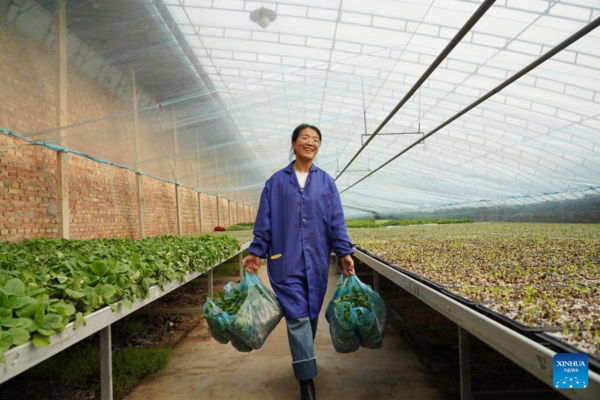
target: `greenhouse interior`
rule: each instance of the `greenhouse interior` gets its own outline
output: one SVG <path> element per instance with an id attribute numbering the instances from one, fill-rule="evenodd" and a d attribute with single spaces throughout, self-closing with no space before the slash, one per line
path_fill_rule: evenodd
<path id="1" fill-rule="evenodd" d="M 0 399 L 337 399 L 600 399 L 600 0 L 583 0 L 0 0 Z"/>

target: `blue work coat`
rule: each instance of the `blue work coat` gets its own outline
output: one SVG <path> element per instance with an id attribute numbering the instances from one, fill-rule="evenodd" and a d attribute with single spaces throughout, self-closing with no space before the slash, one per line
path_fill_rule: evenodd
<path id="1" fill-rule="evenodd" d="M 275 173 L 266 183 L 261 196 L 253 233 L 255 237 L 249 248 L 249 252 L 261 258 L 267 258 L 268 273 L 271 284 L 282 305 L 286 318 L 293 319 L 304 317 L 317 318 L 323 303 L 327 286 L 331 249 L 333 249 L 338 257 L 354 253 L 352 249 L 353 244 L 347 234 L 343 211 L 339 194 L 333 178 L 313 164 L 308 175 L 304 189 L 301 189 L 292 162 L 285 168 Z"/>

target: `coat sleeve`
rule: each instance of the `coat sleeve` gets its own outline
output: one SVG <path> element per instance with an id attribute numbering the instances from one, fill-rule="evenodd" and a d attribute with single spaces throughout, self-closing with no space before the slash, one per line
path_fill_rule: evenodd
<path id="1" fill-rule="evenodd" d="M 332 192 L 332 200 L 331 237 L 331 245 L 337 257 L 340 258 L 348 254 L 355 254 L 352 249 L 353 245 L 347 233 L 343 210 L 339 193 L 335 184 L 331 183 L 333 187 Z"/>
<path id="2" fill-rule="evenodd" d="M 270 180 L 266 183 L 262 192 L 254 228 L 253 232 L 254 238 L 248 250 L 248 252 L 262 258 L 266 258 L 268 249 L 271 242 L 271 210 L 269 197 Z"/>

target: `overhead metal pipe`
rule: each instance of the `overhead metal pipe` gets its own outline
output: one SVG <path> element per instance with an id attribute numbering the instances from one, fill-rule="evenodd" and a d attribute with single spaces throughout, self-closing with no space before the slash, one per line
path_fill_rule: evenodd
<path id="1" fill-rule="evenodd" d="M 340 192 L 340 194 L 350 189 L 386 166 L 396 159 L 404 154 L 418 144 L 439 131 L 485 101 L 537 67 L 572 44 L 600 26 L 600 17 L 597 18 L 535 60 L 508 79 L 468 106 L 438 126 L 422 138 L 414 142 L 408 147 L 356 182 Z"/>
<path id="2" fill-rule="evenodd" d="M 336 177 L 336 181 L 354 161 L 371 141 L 415 93 L 425 81 L 435 70 L 454 48 L 495 2 L 495 0 L 486 0 L 481 5 L 443 50 L 424 73 L 403 98 L 378 127 L 365 143 L 361 147 L 349 162 Z M 365 120 L 365 129 L 366 127 L 366 118 Z"/>

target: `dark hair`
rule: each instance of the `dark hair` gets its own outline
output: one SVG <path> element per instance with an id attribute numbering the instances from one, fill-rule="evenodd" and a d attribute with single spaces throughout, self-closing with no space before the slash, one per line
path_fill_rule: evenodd
<path id="1" fill-rule="evenodd" d="M 320 141 L 322 142 L 322 135 L 320 129 L 315 126 L 308 124 L 301 124 L 295 128 L 292 134 L 292 142 L 294 142 L 298 139 L 300 132 L 307 128 L 311 129 L 317 132 Z M 291 147 L 289 156 L 290 160 L 292 160 L 295 154 L 295 150 Z"/>

